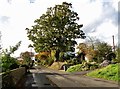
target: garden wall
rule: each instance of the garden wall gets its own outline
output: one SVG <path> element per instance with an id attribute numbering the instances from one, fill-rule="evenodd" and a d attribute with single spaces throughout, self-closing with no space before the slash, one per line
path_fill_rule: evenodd
<path id="1" fill-rule="evenodd" d="M 26 72 L 25 71 L 25 67 L 19 67 L 21 68 L 17 68 L 13 70 L 12 70 L 8 73 L 7 74 L 3 73 L 0 74 L 0 78 L 2 77 L 1 81 L 0 79 L 0 88 L 1 89 L 1 87 L 8 87 L 12 86 L 12 87 L 16 85 L 25 74 Z"/>
<path id="2" fill-rule="evenodd" d="M 11 71 L 10 74 L 13 78 L 13 81 L 15 85 L 16 85 L 21 78 L 22 78 L 25 73 L 25 67 L 20 67 L 22 68 L 18 68 Z"/>

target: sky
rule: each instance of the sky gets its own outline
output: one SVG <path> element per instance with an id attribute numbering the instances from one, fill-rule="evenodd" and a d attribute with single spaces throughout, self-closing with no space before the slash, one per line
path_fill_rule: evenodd
<path id="1" fill-rule="evenodd" d="M 85 33 L 86 36 L 90 36 L 85 39 L 89 39 L 89 37 L 92 37 L 106 42 L 111 45 L 112 45 L 112 37 L 114 34 L 115 38 L 115 43 L 117 46 L 118 40 L 118 16 L 119 12 L 118 7 L 118 1 L 120 0 L 0 0 L 0 29 L 2 36 L 1 40 L 2 42 L 2 48 L 5 49 L 10 47 L 8 46 L 13 46 L 20 41 L 22 41 L 21 45 L 17 51 L 15 52 L 13 56 L 18 57 L 21 52 L 30 51 L 30 47 L 29 49 L 28 46 L 31 42 L 27 37 L 27 33 L 25 29 L 26 28 L 30 28 L 33 24 L 34 26 L 34 20 L 38 18 L 43 14 L 46 12 L 47 8 L 52 7 L 53 7 L 58 4 L 61 4 L 65 1 L 69 3 L 72 3 L 73 10 L 77 12 L 80 18 L 80 19 L 78 22 L 78 24 L 83 24 L 83 28 L 81 28 Z M 79 43 L 83 41 L 85 41 L 81 39 L 77 39 L 78 44 Z"/>

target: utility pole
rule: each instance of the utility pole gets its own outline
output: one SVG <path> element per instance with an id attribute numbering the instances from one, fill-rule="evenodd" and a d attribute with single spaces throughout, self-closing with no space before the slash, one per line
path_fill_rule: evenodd
<path id="1" fill-rule="evenodd" d="M 114 35 L 112 36 L 113 40 L 113 50 L 115 53 L 115 46 L 114 39 Z"/>

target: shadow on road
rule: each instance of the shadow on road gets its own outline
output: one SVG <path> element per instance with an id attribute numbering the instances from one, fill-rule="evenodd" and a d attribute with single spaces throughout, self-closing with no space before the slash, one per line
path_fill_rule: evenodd
<path id="1" fill-rule="evenodd" d="M 58 87 L 46 78 L 46 75 L 59 75 L 56 73 L 30 73 L 26 75 L 25 74 L 24 78 L 22 78 L 18 85 L 16 89 L 60 89 Z"/>

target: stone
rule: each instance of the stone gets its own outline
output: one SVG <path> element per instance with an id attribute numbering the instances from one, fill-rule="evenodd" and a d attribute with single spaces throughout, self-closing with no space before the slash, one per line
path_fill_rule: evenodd
<path id="1" fill-rule="evenodd" d="M 104 67 L 110 64 L 111 62 L 108 60 L 104 60 L 100 65 L 100 67 Z"/>

